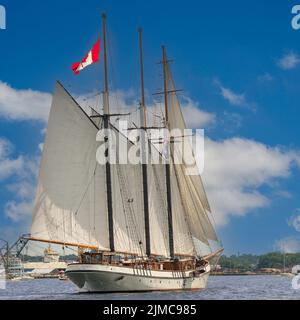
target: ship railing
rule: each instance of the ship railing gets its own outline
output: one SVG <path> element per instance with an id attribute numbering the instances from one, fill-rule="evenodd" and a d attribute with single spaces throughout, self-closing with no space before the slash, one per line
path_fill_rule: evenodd
<path id="1" fill-rule="evenodd" d="M 147 276 L 151 276 L 151 266 L 148 264 L 134 264 L 133 266 L 133 270 L 134 274 L 139 275 Z"/>

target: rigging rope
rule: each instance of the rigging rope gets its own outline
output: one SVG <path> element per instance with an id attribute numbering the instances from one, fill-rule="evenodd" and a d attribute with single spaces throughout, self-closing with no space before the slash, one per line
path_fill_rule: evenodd
<path id="1" fill-rule="evenodd" d="M 95 176 L 96 175 L 96 171 L 98 164 L 98 162 L 96 162 L 96 164 L 93 174 L 90 179 L 82 197 L 79 203 L 78 207 L 75 211 L 75 216 L 77 215 L 79 210 L 80 210 L 81 206 L 86 195 L 92 182 L 92 180 Z"/>

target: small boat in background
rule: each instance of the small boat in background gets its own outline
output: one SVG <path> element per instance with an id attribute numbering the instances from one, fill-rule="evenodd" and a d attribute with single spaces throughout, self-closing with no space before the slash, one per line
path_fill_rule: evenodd
<path id="1" fill-rule="evenodd" d="M 68 278 L 65 274 L 65 271 L 61 270 L 59 273 L 59 275 L 58 279 L 61 280 L 65 281 L 69 279 Z"/>

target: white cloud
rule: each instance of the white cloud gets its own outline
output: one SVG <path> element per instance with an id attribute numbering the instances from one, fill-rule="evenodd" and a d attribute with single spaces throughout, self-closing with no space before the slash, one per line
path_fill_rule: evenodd
<path id="1" fill-rule="evenodd" d="M 300 232 L 300 214 L 298 215 L 294 215 L 291 217 L 290 218 L 288 222 L 289 226 L 293 227 L 297 232 Z M 300 209 L 297 209 L 297 212 L 300 213 Z"/>
<path id="2" fill-rule="evenodd" d="M 300 251 L 300 239 L 295 237 L 288 237 L 276 241 L 274 245 L 275 249 L 281 251 L 279 252 L 288 253 L 296 253 Z"/>
<path id="3" fill-rule="evenodd" d="M 36 91 L 30 89 L 22 90 L 12 88 L 9 84 L 0 81 L 0 117 L 11 120 L 17 120 L 21 121 L 26 120 L 38 120 L 43 122 L 47 121 L 51 103 L 51 95 L 47 93 Z"/>
<path id="4" fill-rule="evenodd" d="M 292 52 L 285 54 L 280 60 L 279 58 L 278 65 L 279 67 L 284 70 L 288 70 L 293 69 L 299 65 L 300 61 L 299 56 L 296 54 Z"/>
<path id="5" fill-rule="evenodd" d="M 257 78 L 259 82 L 269 82 L 273 81 L 273 77 L 272 75 L 268 73 L 264 73 L 264 74 L 258 76 L 258 78 Z"/>
<path id="6" fill-rule="evenodd" d="M 22 222 L 22 224 L 18 224 L 18 229 L 15 224 L 12 226 L 1 226 L 0 224 L 0 234 L 2 239 L 4 239 L 10 243 L 11 245 L 16 242 L 16 241 L 20 236 L 24 234 L 28 234 L 29 226 L 29 224 L 27 223 Z"/>
<path id="7" fill-rule="evenodd" d="M 26 158 L 26 161 L 24 161 L 22 171 L 18 174 L 16 178 L 16 182 L 8 185 L 7 188 L 11 193 L 13 200 L 7 202 L 5 206 L 5 213 L 8 218 L 15 222 L 20 222 L 25 221 L 31 217 L 34 201 L 36 186 L 39 159 L 32 159 Z"/>
<path id="8" fill-rule="evenodd" d="M 238 94 L 232 91 L 231 89 L 220 86 L 221 94 L 225 100 L 226 100 L 231 104 L 237 106 L 242 106 L 247 104 L 245 97 L 245 94 Z"/>
<path id="9" fill-rule="evenodd" d="M 270 199 L 260 191 L 260 187 L 267 186 L 273 187 L 273 184 L 279 179 L 289 177 L 294 163 L 299 163 L 300 156 L 297 152 L 281 150 L 280 148 L 272 148 L 258 142 L 251 140 L 239 138 L 234 138 L 223 141 L 214 141 L 207 138 L 205 146 L 205 167 L 203 177 L 215 219 L 218 225 L 225 225 L 232 216 L 243 216 L 256 209 L 265 207 L 270 204 Z"/>
<path id="10" fill-rule="evenodd" d="M 19 198 L 24 199 L 31 199 L 35 191 L 35 186 L 26 179 L 22 179 L 21 181 L 8 185 L 7 188 L 12 193 Z"/>
<path id="11" fill-rule="evenodd" d="M 287 199 L 291 199 L 293 198 L 293 194 L 285 190 L 276 190 L 275 195 L 279 196 L 279 197 Z"/>
<path id="12" fill-rule="evenodd" d="M 20 171 L 22 167 L 23 163 L 23 159 L 24 158 L 20 157 L 16 159 L 1 159 L 0 162 L 0 179 L 3 180 L 15 173 Z"/>
<path id="13" fill-rule="evenodd" d="M 4 211 L 7 217 L 16 222 L 23 221 L 28 217 L 32 210 L 33 201 L 35 194 L 35 187 L 38 168 L 38 159 L 34 159 L 21 155 L 15 158 L 12 157 L 12 153 L 15 147 L 8 140 L 0 138 L 0 181 L 10 178 L 13 178 L 14 182 L 10 182 L 6 187 L 13 197 L 5 206 Z"/>
<path id="14" fill-rule="evenodd" d="M 33 205 L 32 201 L 23 201 L 19 202 L 15 201 L 11 201 L 6 204 L 5 208 L 5 212 L 8 218 L 15 222 L 19 222 L 31 216 L 32 212 Z"/>
<path id="15" fill-rule="evenodd" d="M 12 145 L 9 141 L 3 138 L 0 138 L 0 159 L 2 159 L 6 157 L 11 151 L 13 146 Z"/>
<path id="16" fill-rule="evenodd" d="M 222 116 L 218 117 L 218 125 L 222 127 L 224 131 L 225 131 L 228 133 L 232 133 L 234 132 L 242 126 L 243 120 L 242 116 L 237 113 L 227 112 L 229 111 L 224 111 L 222 115 Z"/>
<path id="17" fill-rule="evenodd" d="M 214 83 L 219 87 L 220 93 L 221 96 L 232 105 L 235 106 L 241 107 L 245 107 L 253 111 L 255 111 L 257 107 L 256 103 L 250 102 L 246 99 L 246 97 L 245 93 L 237 93 L 233 91 L 233 90 L 223 86 L 218 80 L 214 80 Z"/>
<path id="18" fill-rule="evenodd" d="M 46 122 L 48 118 L 52 97 L 52 95 L 44 92 L 36 91 L 30 89 L 24 90 L 13 89 L 11 86 L 1 81 L 0 82 L 0 116 L 6 119 L 22 121 L 27 120 L 36 120 Z M 188 127 L 193 128 L 201 128 L 207 126 L 215 121 L 215 116 L 213 113 L 209 113 L 200 109 L 198 103 L 197 103 L 188 97 L 183 97 L 182 109 L 184 113 Z M 116 90 L 110 93 L 110 103 L 111 111 L 120 113 L 129 110 L 134 111 L 140 106 L 135 91 L 131 89 L 126 91 L 122 90 Z M 103 105 L 102 96 L 93 93 L 79 95 L 76 99 L 89 115 L 91 106 L 96 110 L 102 112 L 101 107 Z M 156 106 L 152 105 L 148 105 L 149 110 L 154 110 Z"/>
<path id="19" fill-rule="evenodd" d="M 214 123 L 216 118 L 215 114 L 202 110 L 197 102 L 186 96 L 183 96 L 181 103 L 182 111 L 188 128 L 203 128 Z M 122 113 L 130 111 L 133 113 L 131 117 L 134 122 L 138 124 L 139 115 L 138 110 L 139 106 L 139 102 L 135 92 L 132 89 L 127 91 L 117 90 L 110 93 L 110 108 L 112 113 Z M 97 112 L 102 112 L 99 107 L 103 105 L 102 98 L 95 94 L 79 95 L 76 100 L 84 109 L 89 115 L 91 111 L 90 107 L 94 108 Z M 149 125 L 152 125 L 153 117 L 153 113 L 162 117 L 162 108 L 157 105 L 152 103 L 152 104 L 147 105 Z"/>
<path id="20" fill-rule="evenodd" d="M 42 152 L 44 147 L 44 143 L 40 143 L 39 146 L 38 146 L 40 151 Z"/>
<path id="21" fill-rule="evenodd" d="M 132 88 L 126 91 L 124 90 L 119 90 L 111 91 L 109 95 L 109 103 L 111 113 L 119 113 L 130 110 L 134 110 L 139 107 L 139 103 L 135 92 Z M 91 107 L 98 112 L 103 113 L 103 94 L 99 95 L 98 93 L 85 93 L 78 95 L 72 94 L 83 109 L 84 109 L 89 115 L 91 111 L 90 107 Z"/>
<path id="22" fill-rule="evenodd" d="M 0 181 L 6 179 L 11 176 L 11 175 L 20 173 L 22 169 L 24 162 L 24 160 L 22 156 L 20 156 L 14 159 L 10 157 L 13 150 L 13 146 L 8 140 L 1 138 L 0 139 Z"/>
<path id="23" fill-rule="evenodd" d="M 215 114 L 204 111 L 199 108 L 199 104 L 191 99 L 187 97 L 183 97 L 182 109 L 183 115 L 185 119 L 187 127 L 190 128 L 196 128 L 198 129 L 203 128 L 214 123 L 216 118 Z"/>
<path id="24" fill-rule="evenodd" d="M 230 104 L 234 106 L 243 107 L 253 110 L 251 111 L 255 111 L 257 107 L 256 103 L 250 102 L 247 100 L 246 95 L 245 93 L 238 93 L 233 90 L 229 88 L 224 86 L 216 77 L 213 81 L 213 84 L 217 86 L 220 94 L 223 98 L 225 100 Z"/>

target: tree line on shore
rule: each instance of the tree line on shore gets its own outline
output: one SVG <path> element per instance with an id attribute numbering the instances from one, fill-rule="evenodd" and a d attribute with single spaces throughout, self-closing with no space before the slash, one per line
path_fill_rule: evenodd
<path id="1" fill-rule="evenodd" d="M 296 265 L 300 265 L 300 253 L 285 253 L 287 254 L 277 252 L 274 252 L 261 255 L 254 255 L 250 254 L 234 255 L 228 256 L 224 255 L 219 259 L 219 265 L 224 269 L 238 269 L 242 271 L 253 271 L 266 268 L 277 268 L 275 269 L 291 268 Z"/>
<path id="2" fill-rule="evenodd" d="M 35 256 L 25 255 L 21 255 L 20 257 L 23 262 L 43 262 L 44 258 L 43 256 Z M 78 260 L 78 256 L 76 255 L 66 255 L 64 256 L 60 256 L 59 261 L 74 261 Z"/>
<path id="3" fill-rule="evenodd" d="M 237 269 L 243 271 L 253 271 L 266 268 L 273 268 L 280 269 L 287 268 L 291 268 L 296 265 L 300 265 L 300 253 L 289 253 L 285 254 L 277 252 L 274 252 L 261 255 L 246 254 L 226 256 L 226 255 L 221 256 L 219 263 L 222 269 Z M 21 259 L 25 262 L 29 261 L 34 262 L 43 262 L 43 256 L 32 256 L 24 255 Z M 60 261 L 77 261 L 77 256 L 75 255 L 60 256 Z"/>

